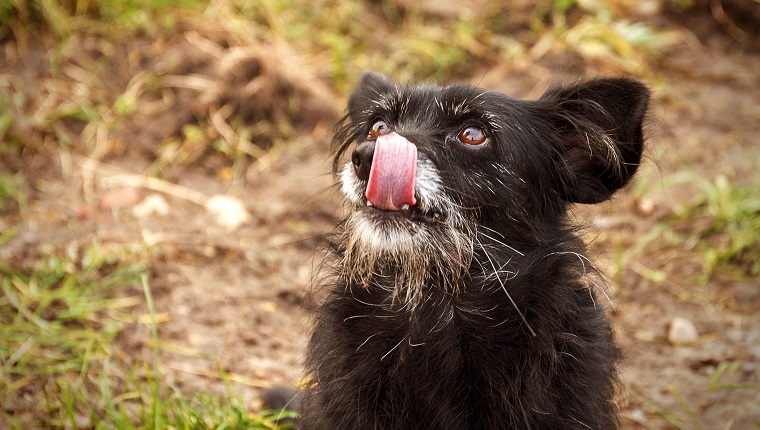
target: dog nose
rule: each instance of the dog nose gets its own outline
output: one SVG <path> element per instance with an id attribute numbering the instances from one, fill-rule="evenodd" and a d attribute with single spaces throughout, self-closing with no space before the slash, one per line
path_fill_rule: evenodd
<path id="1" fill-rule="evenodd" d="M 369 178 L 375 147 L 375 141 L 366 141 L 359 144 L 352 153 L 351 159 L 356 173 L 359 179 L 367 181 Z"/>

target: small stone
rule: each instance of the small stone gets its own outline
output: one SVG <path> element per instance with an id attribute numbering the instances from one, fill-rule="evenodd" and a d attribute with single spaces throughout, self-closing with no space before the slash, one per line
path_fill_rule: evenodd
<path id="1" fill-rule="evenodd" d="M 653 200 L 645 197 L 639 199 L 637 204 L 637 208 L 640 214 L 647 216 L 652 214 L 655 208 L 655 204 Z"/>
<path id="2" fill-rule="evenodd" d="M 105 191 L 102 196 L 100 204 L 103 209 L 124 208 L 134 206 L 139 200 L 140 196 L 137 189 L 130 187 L 120 187 Z"/>
<path id="3" fill-rule="evenodd" d="M 241 201 L 235 197 L 226 195 L 214 195 L 208 199 L 205 206 L 207 211 L 214 215 L 217 223 L 229 231 L 233 231 L 242 225 L 250 221 L 251 216 Z"/>
<path id="4" fill-rule="evenodd" d="M 154 215 L 163 216 L 169 214 L 169 206 L 166 200 L 162 195 L 154 193 L 149 195 L 133 208 L 132 211 L 135 216 L 139 218 L 143 218 Z"/>
<path id="5" fill-rule="evenodd" d="M 645 424 L 647 420 L 645 415 L 643 411 L 639 409 L 633 409 L 629 414 L 629 418 L 636 422 L 640 424 Z"/>
<path id="6" fill-rule="evenodd" d="M 698 340 L 698 333 L 693 323 L 687 319 L 679 317 L 674 317 L 670 323 L 667 337 L 669 342 L 674 345 L 682 345 L 694 343 Z"/>
<path id="7" fill-rule="evenodd" d="M 277 304 L 273 302 L 269 301 L 265 301 L 265 302 L 259 304 L 260 309 L 265 312 L 269 313 L 273 313 L 277 312 L 278 308 Z"/>

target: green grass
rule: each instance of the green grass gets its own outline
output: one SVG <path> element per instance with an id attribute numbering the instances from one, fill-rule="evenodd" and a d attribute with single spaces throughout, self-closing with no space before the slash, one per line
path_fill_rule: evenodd
<path id="1" fill-rule="evenodd" d="M 224 428 L 275 429 L 272 413 L 252 414 L 232 396 L 222 398 L 199 394 L 186 394 L 164 382 L 158 357 L 157 323 L 152 321 L 153 355 L 147 363 L 133 356 L 116 341 L 118 334 L 137 321 L 129 311 L 146 302 L 150 315 L 154 315 L 147 272 L 139 266 L 126 264 L 93 245 L 81 253 L 73 249 L 61 253 L 49 252 L 19 267 L 0 265 L 0 363 L 0 397 L 4 406 L 0 411 L 0 426 L 14 428 L 66 427 L 74 428 L 163 429 L 220 429 Z M 137 293 L 142 283 L 143 295 L 124 296 L 125 292 Z"/>
<path id="2" fill-rule="evenodd" d="M 158 27 L 170 27 L 175 24 L 178 17 L 177 12 L 201 12 L 208 2 L 197 0 L 100 0 L 93 1 L 76 0 L 39 0 L 31 2 L 17 1 L 5 1 L 0 3 L 0 27 L 18 36 L 23 29 L 21 25 L 37 29 L 43 28 L 50 29 L 59 40 L 64 41 L 73 35 L 83 31 L 105 33 L 121 31 L 135 32 L 152 30 Z"/>
<path id="3" fill-rule="evenodd" d="M 691 182 L 697 186 L 699 191 L 684 209 L 676 213 L 676 220 L 681 223 L 696 220 L 707 220 L 690 233 L 698 235 L 699 242 L 696 249 L 704 255 L 704 275 L 708 276 L 722 268 L 733 267 L 739 275 L 755 277 L 760 273 L 760 193 L 760 182 L 743 185 L 728 181 L 725 176 L 718 176 L 710 181 L 696 175 L 692 175 Z"/>
<path id="4" fill-rule="evenodd" d="M 760 196 L 757 192 L 760 187 L 760 182 L 755 181 L 745 184 L 730 181 L 722 174 L 708 180 L 696 172 L 687 171 L 672 175 L 664 181 L 663 187 L 686 187 L 691 198 L 663 222 L 672 236 L 669 242 L 673 244 L 692 244 L 688 250 L 701 256 L 701 270 L 699 274 L 702 282 L 717 274 L 733 277 L 754 277 L 760 274 Z"/>
<path id="5" fill-rule="evenodd" d="M 15 174 L 6 174 L 0 173 L 0 213 L 14 211 L 24 213 L 27 206 L 27 198 L 24 189 L 25 182 L 23 175 L 19 173 Z"/>
<path id="6" fill-rule="evenodd" d="M 713 178 L 704 178 L 700 173 L 689 170 L 674 173 L 663 179 L 654 186 L 647 186 L 648 181 L 642 178 L 631 192 L 638 198 L 646 198 L 646 193 L 666 190 L 674 195 L 673 211 L 656 222 L 632 243 L 623 245 L 620 235 L 612 237 L 614 252 L 613 277 L 615 288 L 620 291 L 623 285 L 623 273 L 633 267 L 632 261 L 644 261 L 636 266 L 636 272 L 650 282 L 667 287 L 681 300 L 688 301 L 702 290 L 680 287 L 681 283 L 696 282 L 696 285 L 703 285 L 716 278 L 732 280 L 741 279 L 755 279 L 760 273 L 760 196 L 757 192 L 760 187 L 760 183 L 756 180 L 743 184 L 728 180 L 725 176 L 719 175 Z M 679 197 L 684 202 L 678 203 Z"/>

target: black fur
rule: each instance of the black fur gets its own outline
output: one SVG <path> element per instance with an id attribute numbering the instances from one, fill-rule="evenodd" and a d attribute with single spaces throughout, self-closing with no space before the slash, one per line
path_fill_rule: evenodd
<path id="1" fill-rule="evenodd" d="M 602 300 L 595 294 L 600 282 L 567 213 L 570 203 L 597 203 L 608 199 L 631 179 L 639 164 L 643 149 L 642 125 L 650 93 L 641 83 L 623 78 L 599 79 L 549 90 L 537 101 L 524 101 L 466 86 L 398 86 L 382 75 L 367 72 L 350 97 L 348 113 L 336 132 L 335 171 L 352 145 L 366 141 L 373 120 L 382 119 L 395 131 L 416 144 L 420 155 L 431 162 L 462 221 L 446 231 L 442 222 L 407 221 L 425 231 L 431 244 L 418 247 L 427 269 L 421 285 L 406 284 L 393 274 L 405 270 L 405 258 L 376 258 L 367 276 L 354 277 L 347 243 L 355 233 L 347 222 L 340 226 L 332 254 L 334 272 L 326 275 L 327 298 L 317 313 L 306 365 L 311 382 L 304 391 L 301 429 L 616 429 L 615 366 L 619 358 Z M 466 124 L 484 128 L 491 141 L 482 148 L 466 147 L 455 136 Z M 356 205 L 354 209 L 380 224 L 394 216 Z M 472 242 L 456 244 L 449 234 L 459 228 Z M 398 293 L 405 288 L 419 288 L 417 301 Z"/>

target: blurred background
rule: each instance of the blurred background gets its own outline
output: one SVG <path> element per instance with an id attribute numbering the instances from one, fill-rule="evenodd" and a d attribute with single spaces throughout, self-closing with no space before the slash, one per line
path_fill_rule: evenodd
<path id="1" fill-rule="evenodd" d="M 363 69 L 380 70 L 400 82 L 468 83 L 522 98 L 537 98 L 550 84 L 601 75 L 630 76 L 646 81 L 655 94 L 647 126 L 648 158 L 635 182 L 608 204 L 573 209 L 599 266 L 609 278 L 606 301 L 627 359 L 621 366 L 622 386 L 618 400 L 623 429 L 760 429 L 760 175 L 760 3 L 753 0 L 554 0 L 526 1 L 464 0 L 456 2 L 425 0 L 0 0 L 0 428 L 274 428 L 271 414 L 261 410 L 260 390 L 275 384 L 299 384 L 301 363 L 315 301 L 308 292 L 312 276 L 322 262 L 321 239 L 344 214 L 330 167 L 329 142 L 334 122 L 343 114 L 347 95 Z"/>

